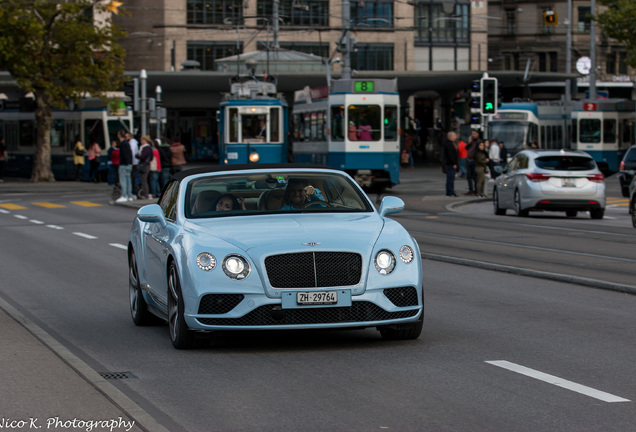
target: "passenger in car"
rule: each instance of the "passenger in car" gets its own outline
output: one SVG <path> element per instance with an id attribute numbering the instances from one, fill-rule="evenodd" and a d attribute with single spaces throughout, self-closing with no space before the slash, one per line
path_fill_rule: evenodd
<path id="1" fill-rule="evenodd" d="M 242 210 L 245 210 L 245 206 L 243 200 L 239 198 L 232 194 L 222 194 L 218 199 L 214 208 L 217 211 Z"/>
<path id="2" fill-rule="evenodd" d="M 283 200 L 283 205 L 280 210 L 287 210 L 300 209 L 312 202 L 324 202 L 325 200 L 320 190 L 309 184 L 309 181 L 305 179 L 293 179 L 293 178 L 288 181 Z"/>

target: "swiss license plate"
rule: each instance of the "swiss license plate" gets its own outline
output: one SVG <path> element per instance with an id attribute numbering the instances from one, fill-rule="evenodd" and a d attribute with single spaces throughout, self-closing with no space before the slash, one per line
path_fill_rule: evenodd
<path id="1" fill-rule="evenodd" d="M 576 182 L 574 178 L 562 178 L 562 186 L 565 187 L 574 187 L 576 186 Z"/>
<path id="2" fill-rule="evenodd" d="M 322 291 L 318 292 L 296 292 L 297 302 L 298 305 L 326 305 L 337 304 L 338 300 L 338 291 Z"/>

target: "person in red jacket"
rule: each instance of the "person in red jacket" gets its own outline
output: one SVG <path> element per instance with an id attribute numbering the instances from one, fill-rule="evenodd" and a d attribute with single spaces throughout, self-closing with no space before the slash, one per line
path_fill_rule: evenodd
<path id="1" fill-rule="evenodd" d="M 466 142 L 460 138 L 458 146 L 458 158 L 460 173 L 460 177 L 462 178 L 466 176 L 466 163 L 468 152 L 466 148 Z"/>

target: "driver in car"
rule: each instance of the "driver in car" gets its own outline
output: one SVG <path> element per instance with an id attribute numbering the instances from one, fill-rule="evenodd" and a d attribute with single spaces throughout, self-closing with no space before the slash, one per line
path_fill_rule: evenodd
<path id="1" fill-rule="evenodd" d="M 315 202 L 317 206 L 322 206 L 319 202 L 326 202 L 320 190 L 309 184 L 308 180 L 304 179 L 297 179 L 291 178 L 288 182 L 283 199 L 283 205 L 280 210 L 291 210 L 304 208 Z"/>

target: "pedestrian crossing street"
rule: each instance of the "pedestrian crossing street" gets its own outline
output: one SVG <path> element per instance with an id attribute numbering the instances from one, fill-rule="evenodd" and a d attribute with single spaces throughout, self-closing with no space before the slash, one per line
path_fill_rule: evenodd
<path id="1" fill-rule="evenodd" d="M 70 201 L 64 204 L 49 202 L 41 202 L 21 203 L 19 204 L 7 202 L 0 202 L 0 208 L 8 210 L 26 210 L 30 208 L 30 206 L 35 207 L 40 207 L 50 209 L 66 208 L 75 206 L 86 207 L 100 207 L 104 205 L 104 204 L 88 201 Z"/>

